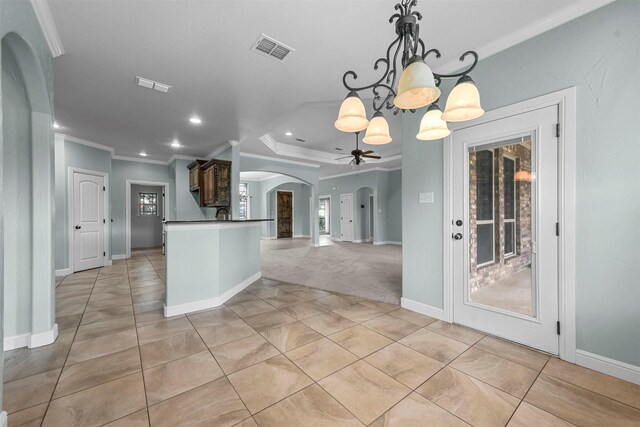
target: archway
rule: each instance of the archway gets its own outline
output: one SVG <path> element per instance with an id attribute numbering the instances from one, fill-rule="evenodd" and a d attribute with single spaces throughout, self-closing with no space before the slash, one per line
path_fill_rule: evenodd
<path id="1" fill-rule="evenodd" d="M 4 221 L 0 254 L 4 261 L 4 269 L 0 275 L 4 300 L 3 314 L 4 326 L 4 350 L 25 346 L 34 347 L 49 344 L 58 336 L 55 321 L 53 243 L 53 185 L 54 179 L 52 114 L 51 99 L 41 64 L 27 42 L 16 33 L 8 33 L 1 40 L 2 62 L 1 86 L 2 90 L 2 155 L 1 170 L 3 181 L 1 210 Z"/>

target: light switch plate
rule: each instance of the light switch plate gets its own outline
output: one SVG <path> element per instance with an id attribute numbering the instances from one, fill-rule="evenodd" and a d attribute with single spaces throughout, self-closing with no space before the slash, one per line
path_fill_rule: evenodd
<path id="1" fill-rule="evenodd" d="M 419 203 L 422 204 L 427 204 L 434 203 L 434 193 L 432 192 L 426 192 L 422 193 L 419 193 Z"/>

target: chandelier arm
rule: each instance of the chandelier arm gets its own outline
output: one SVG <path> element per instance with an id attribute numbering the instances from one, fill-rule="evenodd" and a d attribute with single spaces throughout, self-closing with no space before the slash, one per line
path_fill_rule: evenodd
<path id="1" fill-rule="evenodd" d="M 423 60 L 425 60 L 428 55 L 432 53 L 434 53 L 436 57 L 436 59 L 439 59 L 441 56 L 441 54 L 438 49 L 434 48 L 432 48 L 422 55 Z"/>
<path id="2" fill-rule="evenodd" d="M 465 60 L 466 57 L 471 55 L 474 59 L 472 64 L 466 69 L 458 73 L 450 74 L 442 74 L 434 73 L 434 78 L 441 79 L 446 79 L 450 78 L 461 77 L 468 74 L 475 68 L 477 64 L 479 59 L 478 54 L 474 51 L 467 51 L 459 59 L 461 62 Z"/>
<path id="3" fill-rule="evenodd" d="M 398 37 L 388 46 L 386 54 L 386 58 L 379 58 L 375 63 L 373 68 L 377 70 L 380 62 L 386 63 L 386 68 L 382 76 L 379 80 L 372 84 L 360 87 L 351 86 L 346 82 L 349 75 L 355 80 L 358 78 L 356 73 L 353 71 L 347 71 L 343 76 L 343 86 L 350 91 L 358 92 L 364 90 L 371 88 L 381 83 L 388 76 L 391 65 L 390 60 L 390 55 L 392 47 L 402 40 L 402 35 L 398 35 Z"/>
<path id="4" fill-rule="evenodd" d="M 373 86 L 373 91 L 374 95 L 373 104 L 374 111 L 380 111 L 386 104 L 386 108 L 389 109 L 393 108 L 393 104 L 389 104 L 389 99 L 396 96 L 396 93 L 391 86 L 381 83 Z M 387 90 L 387 94 L 386 96 L 380 105 L 376 105 L 376 101 L 382 99 L 379 95 L 378 88 L 382 88 Z M 391 105 L 391 107 L 388 106 Z"/>
<path id="5" fill-rule="evenodd" d="M 419 38 L 419 24 L 417 23 L 416 22 L 415 29 L 413 47 L 413 52 L 412 56 L 414 57 L 417 56 L 418 46 L 419 48 L 419 43 L 423 41 Z M 416 14 L 416 13 L 420 14 L 417 12 L 412 12 L 412 14 Z"/>

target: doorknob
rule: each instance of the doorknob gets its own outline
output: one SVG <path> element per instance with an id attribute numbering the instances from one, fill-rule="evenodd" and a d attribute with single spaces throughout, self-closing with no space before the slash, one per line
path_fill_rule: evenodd
<path id="1" fill-rule="evenodd" d="M 76 230 L 81 229 L 81 226 L 77 225 L 75 227 Z"/>
<path id="2" fill-rule="evenodd" d="M 455 240 L 461 240 L 463 236 L 461 233 L 454 233 L 456 234 L 452 234 L 452 238 Z"/>
<path id="3" fill-rule="evenodd" d="M 460 220 L 456 220 L 455 224 L 458 226 L 462 226 L 463 225 L 463 221 L 459 219 Z"/>

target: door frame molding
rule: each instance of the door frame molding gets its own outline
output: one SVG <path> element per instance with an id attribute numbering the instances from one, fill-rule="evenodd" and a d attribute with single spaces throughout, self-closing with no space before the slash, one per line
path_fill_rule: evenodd
<path id="1" fill-rule="evenodd" d="M 68 224 L 68 232 L 69 246 L 68 250 L 69 260 L 69 274 L 75 273 L 74 260 L 74 244 L 73 223 L 74 218 L 73 214 L 74 192 L 74 173 L 80 173 L 90 175 L 99 176 L 103 178 L 103 184 L 105 188 L 103 194 L 104 198 L 103 205 L 103 213 L 105 221 L 103 229 L 103 251 L 107 255 L 103 257 L 103 266 L 107 266 L 111 264 L 111 259 L 110 246 L 111 236 L 110 229 L 111 225 L 110 220 L 110 196 L 109 173 L 74 167 L 68 167 L 67 176 L 67 194 Z"/>
<path id="2" fill-rule="evenodd" d="M 558 239 L 558 288 L 559 320 L 561 324 L 561 332 L 559 336 L 559 357 L 574 364 L 576 360 L 576 325 L 575 292 L 576 245 L 575 236 L 576 200 L 576 121 L 577 117 L 576 88 L 572 87 L 488 111 L 484 116 L 469 123 L 450 123 L 451 132 L 543 108 L 557 105 L 560 130 L 558 157 L 558 220 L 560 224 L 560 235 Z M 450 136 L 444 139 L 443 166 L 443 297 L 444 321 L 453 322 L 453 247 L 450 234 L 453 217 L 453 200 L 451 196 L 453 189 L 453 162 Z"/>
<path id="3" fill-rule="evenodd" d="M 351 243 L 354 243 L 355 237 L 355 225 L 356 217 L 355 219 L 354 198 L 354 194 L 353 192 L 351 193 L 340 193 L 339 198 L 342 205 L 342 196 L 345 195 L 351 195 L 352 209 L 352 228 L 353 226 L 352 234 L 352 238 Z M 344 241 L 342 237 L 343 233 L 342 232 L 342 216 L 341 219 L 339 223 L 340 225 L 340 236 L 339 241 Z M 341 216 L 341 206 L 340 204 L 340 209 L 339 211 L 340 215 L 338 216 Z"/>
<path id="4" fill-rule="evenodd" d="M 318 198 L 318 202 L 322 199 L 329 199 L 329 210 L 328 212 L 329 232 L 326 234 L 331 238 L 333 223 L 331 216 L 331 211 L 333 207 L 333 203 L 332 196 L 331 194 L 327 194 L 325 195 L 320 195 Z M 313 207 L 313 202 L 312 205 Z"/>
<path id="5" fill-rule="evenodd" d="M 366 242 L 373 242 L 375 237 L 375 226 L 377 221 L 375 221 L 375 216 L 376 210 L 374 193 L 372 192 L 369 196 L 369 207 L 368 211 L 369 223 L 369 229 L 367 230 L 370 235 Z M 373 228 L 372 226 L 373 223 Z"/>
<path id="6" fill-rule="evenodd" d="M 276 241 L 279 237 L 278 236 L 278 192 L 284 192 L 291 193 L 291 215 L 292 213 L 291 220 L 291 238 L 293 239 L 295 236 L 295 190 L 282 190 L 276 189 L 275 192 L 276 209 L 275 210 L 275 237 Z"/>
<path id="7" fill-rule="evenodd" d="M 131 257 L 131 185 L 142 185 L 163 187 L 164 197 L 164 207 L 163 214 L 166 222 L 170 216 L 169 214 L 171 210 L 167 211 L 167 207 L 169 204 L 169 183 L 170 182 L 137 180 L 131 180 L 127 179 L 125 183 L 125 204 L 126 208 L 125 215 L 125 258 L 127 259 Z"/>

